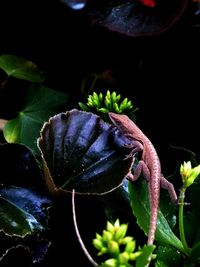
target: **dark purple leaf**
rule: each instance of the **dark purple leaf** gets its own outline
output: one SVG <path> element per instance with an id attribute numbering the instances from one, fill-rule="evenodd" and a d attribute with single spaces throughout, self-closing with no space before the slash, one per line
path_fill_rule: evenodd
<path id="1" fill-rule="evenodd" d="M 47 209 L 44 208 L 47 207 L 51 205 L 51 201 L 46 197 L 34 191 L 29 188 L 25 188 L 13 186 L 7 186 L 0 189 L 0 199 L 2 202 L 1 198 L 2 198 L 10 203 L 14 204 L 14 207 L 18 207 L 20 210 L 20 214 L 22 215 L 26 215 L 25 219 L 30 222 L 30 219 L 28 220 L 28 215 L 32 217 L 38 225 L 39 229 L 41 226 L 39 223 L 46 226 L 47 224 L 47 220 L 48 216 Z M 34 223 L 33 219 L 29 224 L 33 224 Z M 3 212 L 7 214 L 7 209 Z M 13 221 L 15 218 L 16 213 L 13 217 Z M 0 209 L 1 210 L 2 206 Z"/>
<path id="2" fill-rule="evenodd" d="M 47 192 L 39 166 L 37 161 L 30 149 L 23 145 L 17 144 L 0 144 L 0 162 L 1 166 L 0 171 L 0 181 L 1 185 L 0 190 L 0 258 L 0 266 L 11 266 L 11 262 L 21 266 L 34 266 L 38 263 L 42 262 L 50 244 L 49 241 L 42 237 L 46 232 L 49 216 L 48 209 L 51 205 L 51 201 L 47 196 Z"/>
<path id="3" fill-rule="evenodd" d="M 5 267 L 9 266 L 13 266 L 14 264 L 17 266 L 26 267 L 31 266 L 31 256 L 29 251 L 28 248 L 25 247 L 21 245 L 16 246 L 18 247 L 13 247 L 8 249 L 4 255 L 0 259 L 0 266 Z"/>
<path id="4" fill-rule="evenodd" d="M 0 171 L 0 181 L 1 185 L 0 190 L 0 199 L 1 203 L 0 214 L 1 212 L 0 221 L 0 228 L 10 235 L 15 234 L 21 236 L 43 229 L 43 226 L 46 227 L 48 217 L 46 208 L 50 206 L 51 202 L 46 193 L 47 193 L 41 172 L 37 161 L 30 149 L 23 145 L 17 144 L 0 144 L 0 162 L 1 166 Z"/>
<path id="5" fill-rule="evenodd" d="M 16 265 L 28 267 L 29 266 L 43 266 L 42 263 L 44 263 L 46 253 L 51 243 L 47 240 L 38 235 L 31 235 L 27 236 L 23 239 L 18 237 L 13 236 L 12 238 L 1 231 L 0 234 L 0 266 L 13 266 L 13 262 Z"/>
<path id="6" fill-rule="evenodd" d="M 0 183 L 4 185 L 13 185 L 21 187 L 35 187 L 44 189 L 44 185 L 42 177 L 42 174 L 37 161 L 30 149 L 23 145 L 19 144 L 9 144 L 0 144 Z"/>
<path id="7" fill-rule="evenodd" d="M 39 146 L 43 155 L 44 163 L 45 178 L 50 191 L 62 190 L 69 191 L 73 189 L 80 193 L 95 194 L 100 194 L 108 192 L 119 186 L 124 178 L 128 173 L 131 167 L 133 159 L 129 156 L 133 148 L 125 146 L 131 142 L 119 132 L 117 128 L 110 124 L 106 123 L 97 116 L 89 112 L 79 111 L 75 109 L 65 113 L 61 113 L 51 118 L 48 123 L 45 123 L 41 132 L 41 136 L 38 141 Z"/>
<path id="8" fill-rule="evenodd" d="M 151 35 L 160 33 L 165 31 L 171 27 L 180 17 L 183 13 L 187 6 L 189 0 L 156 0 L 156 4 L 155 7 L 148 7 L 144 5 L 141 1 L 135 0 L 125 0 L 121 1 L 117 0 L 108 0 L 106 1 L 102 0 L 94 3 L 89 14 L 91 18 L 93 24 L 94 24 L 108 28 L 110 30 L 125 34 L 130 36 L 134 36 Z"/>

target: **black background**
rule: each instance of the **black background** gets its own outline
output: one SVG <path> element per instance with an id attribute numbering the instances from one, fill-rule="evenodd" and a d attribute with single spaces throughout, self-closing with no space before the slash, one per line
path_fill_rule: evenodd
<path id="1" fill-rule="evenodd" d="M 77 106 L 77 101 L 81 99 L 80 90 L 82 80 L 91 73 L 113 70 L 115 74 L 116 84 L 116 91 L 124 96 L 128 96 L 139 109 L 137 113 L 137 123 L 150 139 L 157 149 L 160 156 L 164 173 L 170 174 L 174 169 L 179 159 L 175 155 L 174 151 L 170 148 L 170 144 L 187 148 L 200 155 L 199 126 L 199 69 L 200 55 L 199 51 L 200 45 L 199 28 L 194 26 L 194 13 L 190 6 L 179 22 L 166 32 L 159 35 L 144 37 L 129 37 L 100 28 L 91 25 L 86 11 L 74 11 L 58 1 L 35 0 L 35 1 L 22 0 L 16 1 L 0 0 L 0 54 L 11 54 L 23 57 L 36 63 L 40 69 L 44 71 L 46 77 L 45 84 L 56 90 L 70 93 L 72 99 L 70 103 L 71 107 Z M 9 90 L 0 93 L 0 118 L 9 118 L 15 115 L 23 104 L 26 83 L 11 79 Z"/>
<path id="2" fill-rule="evenodd" d="M 198 27 L 194 27 L 191 7 L 179 22 L 164 34 L 147 37 L 129 37 L 100 28 L 91 26 L 86 11 L 74 11 L 58 1 L 7 1 L 0 2 L 1 15 L 0 20 L 0 53 L 17 55 L 33 61 L 46 74 L 46 84 L 53 89 L 71 93 L 74 98 L 74 104 L 80 97 L 80 88 L 82 80 L 92 72 L 102 72 L 109 69 L 114 70 L 117 83 L 116 90 L 125 96 L 129 96 L 139 109 L 138 116 L 138 122 L 146 133 L 157 146 L 166 138 L 175 145 L 185 146 L 190 149 L 199 151 L 198 144 L 198 102 L 199 48 L 199 32 Z M 7 103 L 1 101 L 1 110 L 5 117 L 5 111 L 2 107 L 4 103 L 8 112 L 16 107 L 24 88 L 15 88 Z"/>

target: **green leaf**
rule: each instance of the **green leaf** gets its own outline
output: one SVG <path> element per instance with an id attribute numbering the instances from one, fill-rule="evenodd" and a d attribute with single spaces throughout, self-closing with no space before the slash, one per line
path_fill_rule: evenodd
<path id="1" fill-rule="evenodd" d="M 78 104 L 83 111 L 88 111 L 89 113 L 90 109 L 87 105 L 86 105 L 81 102 L 78 103 Z"/>
<path id="2" fill-rule="evenodd" d="M 200 187 L 200 182 L 199 178 L 198 178 L 195 183 L 190 187 L 192 188 L 187 189 L 188 191 L 186 195 L 186 197 L 188 197 L 185 202 L 192 203 L 192 205 L 190 205 L 190 209 L 184 219 L 184 228 L 187 242 L 189 243 L 187 244 L 196 244 L 200 242 L 200 226 L 199 228 L 200 222 L 200 207 L 199 203 Z M 191 226 L 192 224 L 192 228 Z"/>
<path id="3" fill-rule="evenodd" d="M 26 80 L 37 83 L 40 83 L 44 81 L 44 76 L 43 74 L 33 62 L 25 60 L 23 58 L 12 55 L 4 55 L 0 56 L 0 68 L 4 70 L 7 74 L 8 76 L 12 76 L 16 78 Z"/>
<path id="4" fill-rule="evenodd" d="M 174 248 L 167 246 L 159 246 L 157 250 L 156 251 L 157 256 L 157 260 L 155 264 L 156 267 L 160 267 L 177 266 L 182 266 L 181 263 L 181 254 L 177 252 Z"/>
<path id="5" fill-rule="evenodd" d="M 147 266 L 148 262 L 149 262 L 149 258 L 152 254 L 156 246 L 152 245 L 150 246 L 146 246 L 146 245 L 139 251 L 143 253 L 137 258 L 136 263 L 136 267 L 142 267 Z"/>
<path id="6" fill-rule="evenodd" d="M 195 259 L 195 262 L 196 260 L 199 264 L 200 262 L 200 242 L 199 242 L 196 244 L 195 245 L 192 250 L 191 254 L 191 258 Z"/>
<path id="7" fill-rule="evenodd" d="M 142 228 L 146 235 L 148 235 L 149 227 L 150 213 L 149 200 L 147 186 L 146 180 L 142 182 L 138 182 L 137 185 L 134 183 L 129 183 L 129 190 L 132 209 L 134 215 L 136 216 L 138 225 Z M 184 249 L 180 240 L 176 237 L 162 212 L 159 210 L 158 214 L 157 227 L 155 238 L 158 241 L 164 244 L 167 244 L 173 246 L 179 250 L 184 252 Z"/>
<path id="8" fill-rule="evenodd" d="M 68 99 L 68 95 L 51 89 L 40 85 L 33 84 L 29 90 L 26 99 L 26 104 L 23 110 L 19 113 L 18 117 L 12 120 L 8 121 L 4 128 L 3 133 L 4 133 L 4 137 L 8 143 L 20 143 L 24 144 L 34 151 L 35 153 L 39 153 L 37 146 L 36 141 L 39 136 L 39 133 L 44 122 L 48 120 L 50 116 L 54 115 L 54 114 L 60 110 L 61 106 L 65 105 Z"/>

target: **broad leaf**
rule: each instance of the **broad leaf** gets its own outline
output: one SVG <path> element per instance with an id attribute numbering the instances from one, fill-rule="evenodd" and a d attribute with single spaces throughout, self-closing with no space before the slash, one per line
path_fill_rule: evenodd
<path id="1" fill-rule="evenodd" d="M 10 121 L 5 125 L 3 133 L 5 138 L 8 143 L 21 143 L 26 145 L 30 148 L 37 154 L 38 152 L 36 141 L 39 136 L 39 133 L 43 123 L 49 119 L 49 117 L 60 111 L 61 107 L 66 103 L 68 99 L 68 95 L 48 88 L 43 86 L 32 85 L 27 95 L 26 100 L 26 104 L 23 110 L 19 113 L 18 117 Z"/>
<path id="2" fill-rule="evenodd" d="M 10 235 L 24 236 L 28 234 L 44 230 L 47 225 L 48 216 L 46 208 L 51 205 L 51 201 L 45 196 L 46 192 L 42 186 L 43 186 L 41 173 L 37 162 L 30 150 L 23 145 L 15 144 L 5 144 L 0 146 L 0 185 L 1 183 L 0 192 L 0 230 L 1 230 Z"/>
<path id="3" fill-rule="evenodd" d="M 147 246 L 145 245 L 140 251 L 143 253 L 138 257 L 136 261 L 136 265 L 134 266 L 139 267 L 149 266 L 147 265 L 149 262 L 149 256 L 150 258 L 156 246 L 152 245 L 151 246 Z"/>
<path id="4" fill-rule="evenodd" d="M 13 202 L 9 201 L 10 200 L 3 198 L 1 195 L 0 200 L 0 229 L 3 229 L 5 233 L 9 234 L 10 235 L 15 235 L 24 236 L 33 232 L 43 230 L 43 228 L 41 224 L 37 221 L 35 217 L 31 214 L 22 209 Z M 15 196 L 12 197 L 17 199 Z M 17 197 L 20 195 L 19 193 Z M 1 189 L 0 192 L 1 194 Z M 22 193 L 24 192 L 19 192 Z"/>
<path id="5" fill-rule="evenodd" d="M 132 218 L 132 212 L 130 204 L 129 196 L 127 187 L 128 181 L 129 180 L 125 179 L 122 181 L 122 185 L 115 190 L 107 194 L 100 197 L 99 195 L 99 197 L 105 204 L 105 211 L 107 218 L 109 221 L 114 223 L 115 222 L 117 218 L 124 218 L 125 221 L 130 221 Z M 133 228 L 135 226 L 134 224 Z"/>
<path id="6" fill-rule="evenodd" d="M 179 253 L 177 253 L 176 249 L 173 248 L 168 246 L 159 246 L 157 250 L 156 251 L 157 256 L 155 266 L 158 267 L 159 267 L 178 266 L 182 266 L 181 258 L 181 254 Z"/>
<path id="7" fill-rule="evenodd" d="M 191 205 L 189 205 L 187 213 L 184 219 L 184 228 L 187 242 L 191 245 L 200 243 L 200 226 L 199 228 L 200 222 L 200 207 L 199 203 L 200 187 L 200 177 L 198 177 L 194 184 L 188 189 L 188 193 L 186 195 L 186 202 L 191 203 Z M 192 228 L 191 226 L 192 224 Z"/>
<path id="8" fill-rule="evenodd" d="M 17 265 L 17 263 L 20 263 L 20 267 L 23 267 L 32 266 L 30 251 L 27 247 L 20 244 L 15 247 L 8 248 L 5 253 L 2 256 L 0 259 L 0 266 L 10 266 Z M 14 263 L 16 264 L 13 264 Z"/>
<path id="9" fill-rule="evenodd" d="M 33 266 L 27 263 L 28 262 L 40 263 L 44 258 L 44 256 L 48 249 L 50 242 L 44 238 L 44 233 L 48 226 L 49 215 L 48 208 L 52 205 L 51 201 L 48 197 L 48 193 L 38 163 L 36 159 L 29 149 L 23 145 L 17 144 L 0 144 L 0 228 L 0 266 L 10 266 L 10 262 L 14 259 L 20 261 L 20 256 L 23 257 L 23 265 L 21 262 L 19 266 Z M 20 245 L 22 249 L 18 249 Z"/>
<path id="10" fill-rule="evenodd" d="M 47 219 L 48 217 L 47 210 L 44 208 L 50 206 L 50 200 L 46 197 L 29 188 L 18 187 L 14 186 L 7 186 L 0 189 L 0 194 L 2 199 L 1 201 L 3 204 L 4 201 L 4 206 L 12 206 L 12 210 L 14 211 L 16 209 L 21 218 L 24 217 L 30 227 L 29 227 L 32 233 L 36 230 L 42 230 L 43 226 L 42 225 L 46 226 L 47 224 Z M 2 213 L 8 214 L 7 213 L 8 209 L 4 209 L 2 204 L 0 209 L 3 209 Z M 15 217 L 15 213 L 12 213 L 11 216 Z M 23 226 L 19 226 L 17 227 L 21 227 Z M 10 219 L 9 222 L 10 224 Z"/>
<path id="11" fill-rule="evenodd" d="M 191 258 L 193 258 L 196 262 L 200 263 L 200 242 L 199 242 L 196 244 L 195 245 L 192 249 L 191 254 Z"/>
<path id="12" fill-rule="evenodd" d="M 74 188 L 76 192 L 83 193 L 100 194 L 108 192 L 119 186 L 130 170 L 133 159 L 131 155 L 132 146 L 127 146 L 131 141 L 121 134 L 117 128 L 110 124 L 106 123 L 97 116 L 92 113 L 74 109 L 74 110 L 58 114 L 50 119 L 48 123 L 45 123 L 42 129 L 38 144 L 42 153 L 44 164 L 44 169 L 46 181 L 50 191 L 54 192 L 59 190 L 70 191 Z"/>
<path id="13" fill-rule="evenodd" d="M 122 1 L 112 0 L 101 1 L 97 1 L 92 7 L 91 12 L 89 12 L 93 25 L 94 24 L 108 28 L 110 30 L 115 31 L 131 36 L 136 36 L 157 34 L 165 31 L 173 25 L 181 16 L 183 12 L 187 6 L 188 0 L 163 0 L 161 1 L 155 0 L 157 6 L 149 8 L 142 4 L 142 1 L 132 1 L 126 0 Z"/>
<path id="14" fill-rule="evenodd" d="M 40 83 L 44 81 L 44 76 L 43 74 L 33 62 L 29 61 L 26 60 L 20 57 L 12 55 L 3 55 L 1 56 L 0 57 L 0 68 L 4 70 L 8 76 L 13 76 L 13 77 L 21 79 L 30 81 L 31 82 Z"/>
<path id="15" fill-rule="evenodd" d="M 44 262 L 45 256 L 47 251 L 48 251 L 50 244 L 50 242 L 42 237 L 38 234 L 34 234 L 23 237 L 16 236 L 12 236 L 12 237 L 6 234 L 2 231 L 0 231 L 0 266 L 13 266 L 13 263 L 20 263 L 20 267 L 35 266 L 40 266 L 40 264 Z"/>
<path id="16" fill-rule="evenodd" d="M 141 182 L 136 184 L 132 183 L 129 183 L 129 188 L 131 204 L 134 215 L 136 216 L 138 225 L 142 228 L 146 235 L 148 235 L 149 228 L 150 214 L 149 199 L 148 194 L 147 185 L 146 181 Z M 181 241 L 176 237 L 162 212 L 159 210 L 158 214 L 157 227 L 156 233 L 155 237 L 156 241 L 173 246 L 179 250 L 184 251 Z"/>
<path id="17" fill-rule="evenodd" d="M 10 144 L 6 143 L 4 144 L 0 144 L 0 184 L 7 186 L 13 185 L 18 187 L 22 186 L 28 188 L 36 188 L 44 191 L 46 186 L 38 163 L 35 157 L 29 148 L 23 145 L 19 144 Z"/>

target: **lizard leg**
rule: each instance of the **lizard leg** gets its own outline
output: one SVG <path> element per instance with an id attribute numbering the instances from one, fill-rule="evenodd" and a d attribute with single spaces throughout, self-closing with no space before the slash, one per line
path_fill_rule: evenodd
<path id="1" fill-rule="evenodd" d="M 171 183 L 166 179 L 165 179 L 163 175 L 161 175 L 161 179 L 160 184 L 161 182 L 161 187 L 167 190 L 172 201 L 172 202 L 177 204 L 178 202 L 178 198 L 174 188 L 173 184 Z"/>
<path id="2" fill-rule="evenodd" d="M 143 160 L 140 160 L 137 165 L 134 171 L 134 174 L 129 174 L 127 178 L 131 181 L 136 181 L 141 174 L 143 175 L 145 179 L 149 182 L 150 180 L 150 174 L 149 170 L 147 166 Z"/>
<path id="3" fill-rule="evenodd" d="M 143 146 L 139 141 L 135 140 L 134 142 L 125 144 L 124 146 L 127 148 L 132 149 L 130 153 L 130 155 L 129 153 L 126 157 L 126 159 L 132 157 L 137 153 L 143 151 Z"/>

